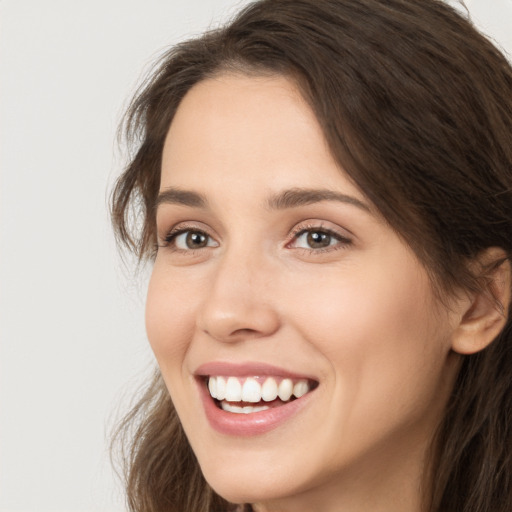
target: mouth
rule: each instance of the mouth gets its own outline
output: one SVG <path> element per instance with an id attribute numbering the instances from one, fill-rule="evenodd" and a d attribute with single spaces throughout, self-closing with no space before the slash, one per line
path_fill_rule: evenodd
<path id="1" fill-rule="evenodd" d="M 211 375 L 204 378 L 210 396 L 218 408 L 226 412 L 237 414 L 254 414 L 282 406 L 301 398 L 309 393 L 318 386 L 318 382 L 311 379 L 274 376 L 254 376 L 248 377 Z"/>
<path id="2" fill-rule="evenodd" d="M 290 423 L 295 416 L 311 409 L 311 404 L 315 403 L 312 396 L 316 395 L 315 389 L 319 387 L 319 381 L 310 376 L 296 373 L 264 363 L 253 362 L 237 363 L 214 361 L 202 365 L 194 372 L 206 418 L 212 428 L 223 435 L 242 437 L 261 435 Z"/>

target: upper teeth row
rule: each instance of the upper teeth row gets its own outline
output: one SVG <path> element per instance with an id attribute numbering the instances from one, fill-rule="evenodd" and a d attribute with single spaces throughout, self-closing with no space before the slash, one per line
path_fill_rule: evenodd
<path id="1" fill-rule="evenodd" d="M 292 395 L 299 398 L 305 394 L 310 390 L 310 386 L 307 380 L 303 379 L 299 380 L 294 383 L 292 379 L 286 378 L 279 383 L 272 377 L 267 377 L 261 385 L 256 379 L 250 377 L 246 379 L 243 386 L 237 377 L 232 377 L 210 376 L 208 383 L 208 388 L 211 396 L 216 399 L 221 400 L 226 400 L 232 402 L 238 402 L 242 401 L 247 402 L 272 401 L 279 397 L 282 401 L 286 401 L 290 399 Z"/>

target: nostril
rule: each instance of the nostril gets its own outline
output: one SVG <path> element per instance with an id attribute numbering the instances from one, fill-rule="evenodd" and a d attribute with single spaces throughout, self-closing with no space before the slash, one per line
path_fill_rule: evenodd
<path id="1" fill-rule="evenodd" d="M 251 339 L 256 338 L 263 335 L 254 329 L 243 328 L 241 329 L 236 329 L 232 331 L 226 331 L 222 332 L 217 329 L 207 329 L 203 331 L 211 337 L 220 341 L 241 341 L 245 339 Z"/>
<path id="2" fill-rule="evenodd" d="M 232 332 L 231 336 L 237 336 L 245 338 L 252 338 L 261 336 L 261 333 L 254 329 L 244 328 L 242 329 L 238 329 Z"/>
<path id="3" fill-rule="evenodd" d="M 279 327 L 279 322 L 277 318 L 259 319 L 251 320 L 250 318 L 245 320 L 241 318 L 239 319 L 232 318 L 214 319 L 210 318 L 209 321 L 203 322 L 203 332 L 214 339 L 223 342 L 235 342 L 266 337 L 275 333 Z M 247 324 L 244 327 L 243 323 Z"/>

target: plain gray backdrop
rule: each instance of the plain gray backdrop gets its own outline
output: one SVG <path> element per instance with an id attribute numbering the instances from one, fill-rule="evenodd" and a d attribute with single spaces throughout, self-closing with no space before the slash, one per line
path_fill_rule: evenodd
<path id="1" fill-rule="evenodd" d="M 153 359 L 145 338 L 143 319 L 145 275 L 135 276 L 130 266 L 123 266 L 116 253 L 107 212 L 108 191 L 122 167 L 124 151 L 116 149 L 115 132 L 122 112 L 144 70 L 167 46 L 223 21 L 248 1 L 240 0 L 89 0 L 85 2 L 65 0 L 0 0 L 0 393 L 0 512 L 124 512 L 123 493 L 109 466 L 107 437 L 112 419 L 151 369 Z M 512 0 L 466 0 L 474 22 L 512 55 Z"/>

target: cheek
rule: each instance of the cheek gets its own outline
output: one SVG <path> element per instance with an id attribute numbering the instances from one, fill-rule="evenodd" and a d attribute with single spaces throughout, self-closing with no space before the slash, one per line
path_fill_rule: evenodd
<path id="1" fill-rule="evenodd" d="M 372 273 L 368 268 L 364 274 L 354 272 L 337 279 L 325 280 L 323 287 L 315 287 L 317 293 L 305 295 L 295 303 L 297 311 L 296 319 L 304 336 L 324 357 L 330 367 L 330 377 L 326 387 L 329 392 L 329 419 L 322 426 L 326 439 L 352 439 L 350 444 L 330 444 L 329 456 L 336 468 L 339 460 L 357 460 L 361 447 L 384 446 L 391 440 L 409 436 L 411 450 L 433 431 L 441 413 L 440 408 L 450 389 L 444 376 L 447 370 L 445 363 L 448 350 L 439 331 L 439 321 L 429 304 L 430 300 L 430 285 L 414 272 L 408 278 Z M 333 281 L 341 285 L 332 286 Z"/>
<path id="2" fill-rule="evenodd" d="M 334 360 L 348 349 L 358 351 L 391 349 L 393 345 L 403 342 L 403 337 L 416 338 L 420 335 L 425 325 L 429 327 L 430 321 L 429 308 L 426 303 L 423 283 L 419 280 L 406 280 L 372 275 L 371 271 L 362 272 L 340 272 L 338 276 L 334 273 L 319 279 L 317 275 L 310 279 L 304 276 L 298 287 L 289 289 L 288 303 L 292 305 L 296 312 L 294 316 L 301 321 L 301 329 L 306 331 L 313 343 L 320 345 Z"/>
<path id="3" fill-rule="evenodd" d="M 168 368 L 175 368 L 181 365 L 191 339 L 194 325 L 195 309 L 191 299 L 193 295 L 187 293 L 188 287 L 175 280 L 157 265 L 156 261 L 149 284 L 146 305 L 146 330 L 149 342 L 159 365 L 163 372 Z"/>
<path id="4" fill-rule="evenodd" d="M 311 290 L 308 294 L 300 293 L 298 289 L 290 290 L 290 297 L 301 297 L 294 301 L 297 325 L 309 342 L 329 361 L 336 391 L 348 402 L 347 406 L 376 411 L 375 404 L 379 402 L 387 403 L 390 397 L 394 397 L 397 408 L 408 402 L 425 402 L 429 400 L 440 379 L 449 346 L 446 342 L 447 335 L 440 327 L 441 320 L 435 313 L 430 285 L 427 276 L 415 266 L 403 261 L 396 265 L 387 265 L 382 260 L 378 266 L 364 265 L 359 268 L 351 267 L 349 272 L 344 269 L 325 277 L 302 282 L 302 289 Z"/>

